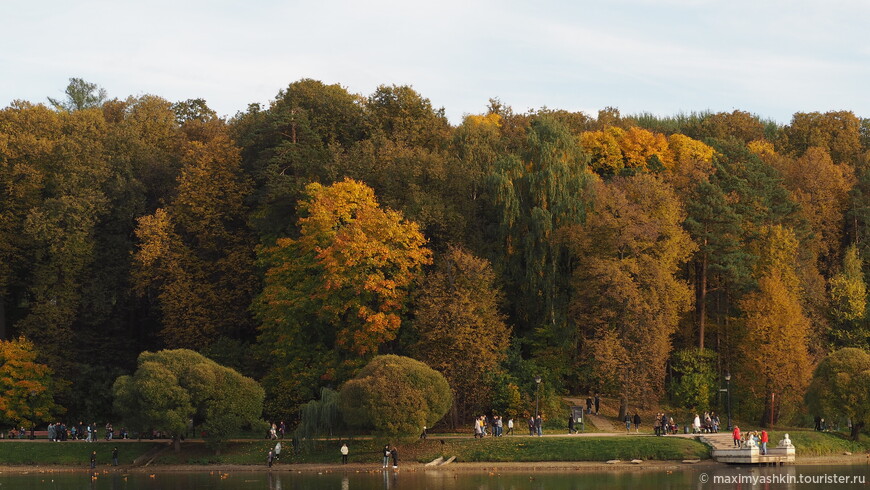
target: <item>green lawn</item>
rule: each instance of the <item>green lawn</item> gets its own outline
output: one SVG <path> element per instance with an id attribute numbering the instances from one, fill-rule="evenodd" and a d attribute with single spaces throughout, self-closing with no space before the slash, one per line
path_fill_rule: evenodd
<path id="1" fill-rule="evenodd" d="M 472 462 L 497 462 L 572 461 L 604 461 L 612 459 L 676 460 L 689 459 L 705 459 L 710 456 L 707 447 L 695 441 L 680 438 L 630 437 L 552 437 L 538 438 L 522 436 L 522 437 L 444 439 L 444 445 L 438 437 L 397 444 L 400 461 L 428 462 L 440 456 L 457 456 L 457 461 Z M 275 446 L 272 441 L 259 440 L 229 443 L 218 457 L 201 443 L 185 443 L 181 453 L 165 452 L 154 462 L 160 464 L 264 464 L 268 450 Z M 281 461 L 285 463 L 340 463 L 339 441 L 313 441 L 293 455 L 288 440 L 284 440 Z M 350 440 L 350 463 L 375 463 L 381 460 L 381 450 L 386 440 Z"/>
<path id="2" fill-rule="evenodd" d="M 840 433 L 830 432 L 821 432 L 809 430 L 777 430 L 770 433 L 770 441 L 769 446 L 775 446 L 787 432 L 795 446 L 797 456 L 827 456 L 840 455 L 847 451 L 854 454 L 867 452 L 870 448 L 870 439 L 865 433 L 859 442 L 850 441 L 847 436 Z"/>
<path id="3" fill-rule="evenodd" d="M 85 466 L 89 464 L 91 451 L 97 451 L 97 464 L 102 465 L 111 464 L 111 454 L 113 446 L 119 448 L 119 463 L 124 464 L 130 464 L 136 458 L 154 447 L 166 443 L 140 442 L 126 442 L 122 443 L 104 442 L 87 443 L 80 441 L 70 441 L 57 443 L 47 442 L 30 442 L 24 441 L 7 442 L 0 442 L 0 464 L 21 465 L 51 464 L 60 465 L 80 465 Z"/>

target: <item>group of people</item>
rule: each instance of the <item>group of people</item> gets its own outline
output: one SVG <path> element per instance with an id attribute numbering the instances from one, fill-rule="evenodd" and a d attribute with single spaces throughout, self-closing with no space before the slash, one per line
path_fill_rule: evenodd
<path id="1" fill-rule="evenodd" d="M 699 433 L 715 433 L 719 432 L 720 423 L 718 415 L 713 412 L 704 412 L 703 419 L 696 413 L 693 420 L 692 427 L 692 432 L 696 434 Z"/>
<path id="2" fill-rule="evenodd" d="M 713 412 L 705 412 L 702 418 L 699 414 L 695 414 L 693 419 L 689 424 L 693 434 L 708 433 L 715 433 L 719 431 L 720 423 L 718 415 Z M 654 432 L 657 436 L 661 436 L 678 433 L 679 427 L 673 416 L 669 416 L 663 412 L 659 412 L 655 416 L 653 423 Z M 639 428 L 641 423 L 641 418 L 636 410 L 633 415 L 626 413 L 624 420 L 626 432 L 630 432 L 633 423 L 635 432 L 639 432 Z"/>
<path id="3" fill-rule="evenodd" d="M 759 447 L 762 455 L 766 455 L 767 451 L 767 444 L 769 440 L 768 434 L 765 430 L 757 431 L 750 431 L 742 434 L 739 427 L 735 425 L 732 432 L 732 436 L 735 448 L 746 448 Z"/>
<path id="4" fill-rule="evenodd" d="M 486 416 L 488 415 L 482 415 L 474 419 L 474 425 L 473 432 L 475 438 L 483 438 L 487 436 L 498 437 L 505 435 L 514 435 L 514 421 L 512 417 L 509 417 L 505 423 L 502 417 L 498 415 Z M 535 416 L 529 416 L 527 423 L 530 436 L 542 436 L 542 413 Z"/>
<path id="5" fill-rule="evenodd" d="M 626 431 L 630 432 L 633 423 L 636 432 L 639 432 L 639 428 L 641 423 L 641 418 L 636 410 L 633 416 L 627 412 L 624 417 L 624 422 L 626 427 Z"/>
<path id="6" fill-rule="evenodd" d="M 594 397 L 587 396 L 586 400 L 587 414 L 591 414 L 593 413 L 597 415 L 599 414 L 600 406 L 600 399 L 599 395 L 595 392 Z M 593 410 L 593 405 L 594 407 L 594 413 Z"/>
<path id="7" fill-rule="evenodd" d="M 81 422 L 68 426 L 62 422 L 52 422 L 47 427 L 47 437 L 50 441 L 59 442 L 70 440 L 80 440 L 88 442 L 95 442 L 99 437 L 98 431 L 96 423 L 88 424 Z M 8 438 L 14 438 L 23 439 L 27 437 L 27 431 L 23 426 L 17 429 L 13 428 L 8 434 Z M 115 430 L 110 422 L 105 425 L 104 439 L 108 441 L 115 438 Z M 126 429 L 122 427 L 117 435 L 122 439 L 128 439 L 129 435 Z"/>
<path id="8" fill-rule="evenodd" d="M 117 447 L 112 448 L 112 466 L 118 466 L 119 462 L 119 452 Z M 95 449 L 90 456 L 90 469 L 96 469 L 96 463 L 97 457 Z"/>
<path id="9" fill-rule="evenodd" d="M 482 438 L 488 435 L 495 437 L 501 437 L 505 431 L 505 425 L 507 425 L 507 433 L 512 436 L 513 433 L 514 423 L 512 418 L 508 418 L 507 422 L 505 423 L 500 415 L 495 415 L 489 416 L 485 415 L 481 415 L 474 420 L 474 438 Z"/>
<path id="10" fill-rule="evenodd" d="M 656 436 L 664 436 L 668 434 L 676 434 L 678 431 L 678 426 L 673 417 L 667 415 L 663 412 L 661 412 L 656 414 L 654 421 L 654 431 Z"/>
<path id="11" fill-rule="evenodd" d="M 390 462 L 392 459 L 392 466 L 394 469 L 398 468 L 398 461 L 397 450 L 395 446 L 385 445 L 383 451 L 383 468 L 387 468 L 390 466 Z"/>
<path id="12" fill-rule="evenodd" d="M 278 442 L 273 449 L 270 449 L 267 455 L 267 463 L 268 467 L 272 467 L 273 463 L 279 461 L 282 448 L 281 444 L 282 443 Z M 274 427 L 274 424 L 271 425 Z"/>
<path id="13" fill-rule="evenodd" d="M 286 425 L 283 420 L 278 424 L 272 422 L 269 426 L 269 428 L 266 435 L 268 439 L 275 440 L 279 439 L 283 439 L 286 433 Z"/>

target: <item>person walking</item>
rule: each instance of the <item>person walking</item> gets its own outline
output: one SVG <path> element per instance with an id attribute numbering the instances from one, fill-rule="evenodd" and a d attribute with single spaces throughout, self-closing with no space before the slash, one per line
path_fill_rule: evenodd
<path id="1" fill-rule="evenodd" d="M 540 413 L 535 419 L 535 427 L 537 434 L 538 437 L 542 436 L 542 416 Z"/>
<path id="2" fill-rule="evenodd" d="M 767 445 L 769 437 L 767 432 L 763 429 L 761 432 L 760 436 L 761 452 L 762 455 L 766 455 Z"/>
<path id="3" fill-rule="evenodd" d="M 119 456 L 118 448 L 114 447 L 112 451 L 112 456 L 113 466 L 118 466 L 119 462 L 118 458 Z"/>
<path id="4" fill-rule="evenodd" d="M 741 446 L 741 435 L 739 427 L 735 425 L 733 430 L 732 433 L 732 437 L 734 442 L 734 446 L 738 447 L 739 449 Z"/>
<path id="5" fill-rule="evenodd" d="M 347 464 L 349 451 L 348 447 L 346 443 L 343 443 L 340 449 L 340 451 L 342 459 L 342 464 Z"/>
<path id="6" fill-rule="evenodd" d="M 636 432 L 637 434 L 639 431 L 639 427 L 641 422 L 641 418 L 636 410 L 635 413 L 633 417 L 633 421 Z"/>
<path id="7" fill-rule="evenodd" d="M 529 435 L 534 437 L 535 433 L 535 420 L 533 416 L 529 416 L 528 423 Z"/>
<path id="8" fill-rule="evenodd" d="M 383 452 L 383 468 L 387 468 L 388 467 L 391 455 L 390 446 L 385 444 Z"/>
<path id="9" fill-rule="evenodd" d="M 569 435 L 574 433 L 575 421 L 573 415 L 574 414 L 572 414 L 568 416 L 568 431 Z"/>
<path id="10" fill-rule="evenodd" d="M 508 420 L 507 425 L 508 429 L 507 431 L 508 435 L 513 435 L 514 424 L 513 419 L 511 416 Z"/>
<path id="11" fill-rule="evenodd" d="M 627 411 L 624 418 L 624 422 L 626 427 L 626 432 L 629 433 L 631 428 L 632 420 L 631 416 Z"/>

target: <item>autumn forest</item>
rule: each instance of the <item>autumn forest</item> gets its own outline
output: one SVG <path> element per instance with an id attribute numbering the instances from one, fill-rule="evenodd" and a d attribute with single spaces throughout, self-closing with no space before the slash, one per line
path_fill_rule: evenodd
<path id="1" fill-rule="evenodd" d="M 545 413 L 558 413 L 558 396 L 599 392 L 623 400 L 623 409 L 665 403 L 675 407 L 720 410 L 724 375 L 731 374 L 735 415 L 760 424 L 811 421 L 805 398 L 815 368 L 828 353 L 843 347 L 870 348 L 865 282 L 870 254 L 870 121 L 847 111 L 796 113 L 786 126 L 747 112 L 625 115 L 610 107 L 595 115 L 545 108 L 519 113 L 498 99 L 454 125 L 424 95 L 407 86 L 382 86 L 368 96 L 306 78 L 290 84 L 267 107 L 256 104 L 228 119 L 219 118 L 202 99 L 174 102 L 152 95 L 112 99 L 95 84 L 72 78 L 64 100 L 15 101 L 0 112 L 0 340 L 22 340 L 51 371 L 52 412 L 66 419 L 112 419 L 112 382 L 135 369 L 140 352 L 187 347 L 259 381 L 266 391 L 265 418 L 296 421 L 301 405 L 346 382 L 376 354 L 398 354 L 419 360 L 445 375 L 455 398 L 443 425 L 459 427 L 485 411 L 520 414 L 534 404 L 536 375 Z"/>

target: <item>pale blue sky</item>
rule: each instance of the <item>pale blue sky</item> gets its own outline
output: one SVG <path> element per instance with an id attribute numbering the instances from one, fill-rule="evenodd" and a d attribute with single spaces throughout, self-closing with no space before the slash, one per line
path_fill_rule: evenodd
<path id="1" fill-rule="evenodd" d="M 233 115 L 253 102 L 268 103 L 280 89 L 303 77 L 344 85 L 352 92 L 368 95 L 380 84 L 410 84 L 457 123 L 463 114 L 484 112 L 489 97 L 498 97 L 519 112 L 543 106 L 594 113 L 605 106 L 616 106 L 625 114 L 647 111 L 662 115 L 704 110 L 720 111 L 745 110 L 785 123 L 798 111 L 852 110 L 861 117 L 870 117 L 870 35 L 870 1 L 849 0 L 803 1 L 622 0 L 604 1 L 366 1 L 92 0 L 88 1 L 0 0 L 0 108 L 17 99 L 44 102 L 47 96 L 60 97 L 69 77 L 80 77 L 103 86 L 112 98 L 153 93 L 173 101 L 202 97 L 221 115 Z"/>

